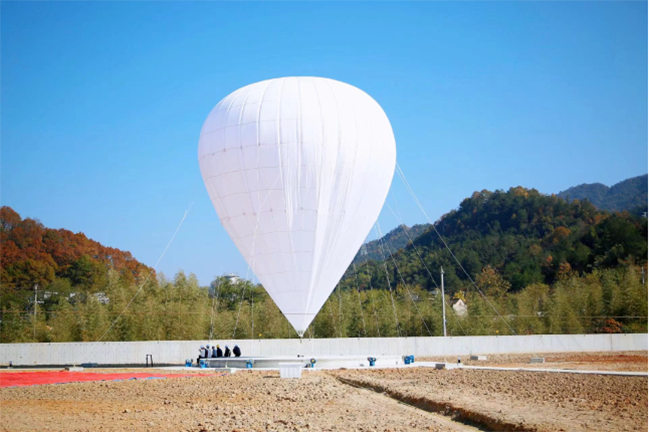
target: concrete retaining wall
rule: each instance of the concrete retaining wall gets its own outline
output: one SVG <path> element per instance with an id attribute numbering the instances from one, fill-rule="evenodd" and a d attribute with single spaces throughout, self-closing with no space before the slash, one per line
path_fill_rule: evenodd
<path id="1" fill-rule="evenodd" d="M 376 338 L 319 339 L 306 339 L 301 342 L 297 339 L 255 340 L 220 340 L 210 341 L 210 345 L 240 345 L 244 356 L 266 356 L 371 355 L 377 356 L 384 355 L 447 356 L 478 354 L 568 352 L 648 350 L 648 334 L 590 334 L 584 335 L 476 336 L 444 337 Z M 11 361 L 16 366 L 68 365 L 90 363 L 109 365 L 132 364 L 144 364 L 146 354 L 152 354 L 155 364 L 182 364 L 186 358 L 197 358 L 199 346 L 208 341 L 144 341 L 138 342 L 37 343 L 15 344 L 0 344 L 0 365 L 7 365 Z"/>

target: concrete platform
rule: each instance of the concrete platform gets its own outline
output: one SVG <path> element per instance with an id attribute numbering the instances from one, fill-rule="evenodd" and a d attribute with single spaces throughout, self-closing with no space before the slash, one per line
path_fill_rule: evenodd
<path id="1" fill-rule="evenodd" d="M 350 368 L 369 367 L 368 357 L 376 357 L 375 367 L 392 367 L 399 366 L 402 362 L 400 356 L 327 356 L 299 357 L 279 356 L 277 357 L 243 357 L 215 358 L 205 359 L 208 368 L 213 369 L 247 369 L 247 362 L 252 362 L 252 369 L 279 369 L 281 363 L 300 363 L 304 369 L 310 365 L 312 359 L 317 360 L 314 364 L 314 369 L 327 369 Z"/>
<path id="2" fill-rule="evenodd" d="M 434 368 L 440 370 L 461 368 L 463 364 L 444 362 L 418 362 L 404 367 L 416 367 Z"/>

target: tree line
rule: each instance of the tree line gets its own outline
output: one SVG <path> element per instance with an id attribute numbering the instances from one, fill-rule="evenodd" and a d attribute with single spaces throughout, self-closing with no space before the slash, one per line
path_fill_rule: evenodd
<path id="1" fill-rule="evenodd" d="M 366 259 L 350 267 L 305 334 L 309 337 L 425 336 L 442 334 L 442 301 L 438 269 L 444 267 L 445 275 L 448 335 L 626 332 L 647 332 L 647 219 L 628 214 L 597 211 L 588 201 L 567 201 L 523 188 L 513 188 L 507 191 L 477 192 L 418 236 L 408 238 L 407 246 L 396 251 L 377 243 L 378 260 Z M 195 276 L 179 272 L 171 280 L 135 260 L 130 253 L 102 246 L 80 234 L 46 228 L 36 220 L 22 218 L 8 206 L 0 208 L 0 239 L 2 246 L 0 276 L 0 342 L 125 340 L 170 340 L 242 338 L 281 338 L 298 337 L 262 286 L 218 276 L 208 287 L 202 287 Z M 468 306 L 465 315 L 460 315 L 451 308 L 460 299 Z M 461 267 L 441 242 L 438 233 L 442 234 Z"/>
<path id="2" fill-rule="evenodd" d="M 171 281 L 160 275 L 140 287 L 126 282 L 111 269 L 104 291 L 110 302 L 103 303 L 94 295 L 40 297 L 34 314 L 33 306 L 9 302 L 2 318 L 1 342 L 35 342 L 173 340 L 296 338 L 295 332 L 263 288 L 248 281 L 233 281 L 220 276 L 208 287 L 201 287 L 196 277 L 179 272 Z M 509 284 L 492 267 L 486 267 L 477 278 L 477 289 L 445 295 L 448 335 L 572 334 L 593 333 L 647 332 L 648 292 L 639 267 L 627 266 L 614 269 L 597 270 L 587 275 L 566 274 L 552 285 L 534 284 L 516 292 L 508 291 Z M 420 286 L 399 284 L 393 289 L 345 290 L 336 288 L 306 332 L 305 337 L 319 338 L 352 337 L 438 336 L 443 335 L 442 298 L 440 290 L 428 291 Z M 452 305 L 462 299 L 467 307 L 465 314 L 457 314 Z"/>

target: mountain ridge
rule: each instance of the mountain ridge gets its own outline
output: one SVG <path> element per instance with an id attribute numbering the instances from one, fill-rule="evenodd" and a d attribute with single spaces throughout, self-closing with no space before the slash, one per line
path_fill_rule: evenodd
<path id="1" fill-rule="evenodd" d="M 617 183 L 610 187 L 598 182 L 589 184 L 585 183 L 571 187 L 557 194 L 561 198 L 570 201 L 575 199 L 580 200 L 587 199 L 597 208 L 601 210 L 613 211 L 623 211 L 638 212 L 640 208 L 645 208 L 647 212 L 648 200 L 648 174 L 638 176 L 629 178 Z"/>
<path id="2" fill-rule="evenodd" d="M 624 179 L 610 187 L 600 183 L 583 184 L 571 187 L 555 195 L 569 202 L 575 199 L 579 201 L 586 199 L 592 203 L 597 209 L 614 212 L 626 210 L 639 217 L 647 209 L 648 197 L 648 174 Z M 416 224 L 411 227 L 401 224 L 391 230 L 379 240 L 372 240 L 364 243 L 355 257 L 353 263 L 357 265 L 367 260 L 381 261 L 387 258 L 388 252 L 383 249 L 383 257 L 380 242 L 393 254 L 399 250 L 408 246 L 410 242 L 409 237 L 414 241 L 432 226 L 427 223 Z M 406 227 L 408 235 L 403 232 Z"/>
<path id="3" fill-rule="evenodd" d="M 644 265 L 647 261 L 647 219 L 625 212 L 613 213 L 599 210 L 588 200 L 569 202 L 555 195 L 545 195 L 534 189 L 515 187 L 505 191 L 480 191 L 462 201 L 459 207 L 442 216 L 435 225 L 465 270 L 475 280 L 487 266 L 497 271 L 514 291 L 536 284 L 552 284 L 568 274 L 588 274 L 598 269 L 615 268 L 625 263 Z M 393 254 L 393 260 L 371 261 L 358 270 L 359 289 L 386 286 L 385 262 L 391 275 L 391 285 L 396 287 L 399 283 L 415 284 L 430 290 L 436 288 L 438 281 L 432 281 L 427 269 L 446 268 L 445 281 L 450 293 L 468 289 L 468 277 L 450 255 L 433 229 L 427 229 L 410 244 Z M 358 281 L 351 266 L 341 282 L 342 287 L 356 289 Z"/>
<path id="4" fill-rule="evenodd" d="M 391 230 L 379 239 L 369 241 L 363 244 L 352 262 L 355 264 L 359 264 L 367 260 L 382 260 L 388 258 L 389 251 L 392 255 L 409 244 L 410 240 L 414 240 L 431 226 L 426 223 L 422 224 L 416 224 L 411 227 L 401 224 Z"/>

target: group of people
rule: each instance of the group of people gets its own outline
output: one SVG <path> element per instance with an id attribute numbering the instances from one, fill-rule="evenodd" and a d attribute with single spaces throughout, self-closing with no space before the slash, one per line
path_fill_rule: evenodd
<path id="1" fill-rule="evenodd" d="M 197 365 L 201 359 L 212 358 L 231 357 L 231 351 L 227 345 L 225 346 L 225 350 L 222 350 L 219 345 L 213 346 L 208 345 L 204 346 L 201 346 L 199 350 L 200 354 L 197 360 Z M 232 355 L 236 357 L 241 357 L 241 351 L 237 344 L 235 345 L 232 351 Z"/>

